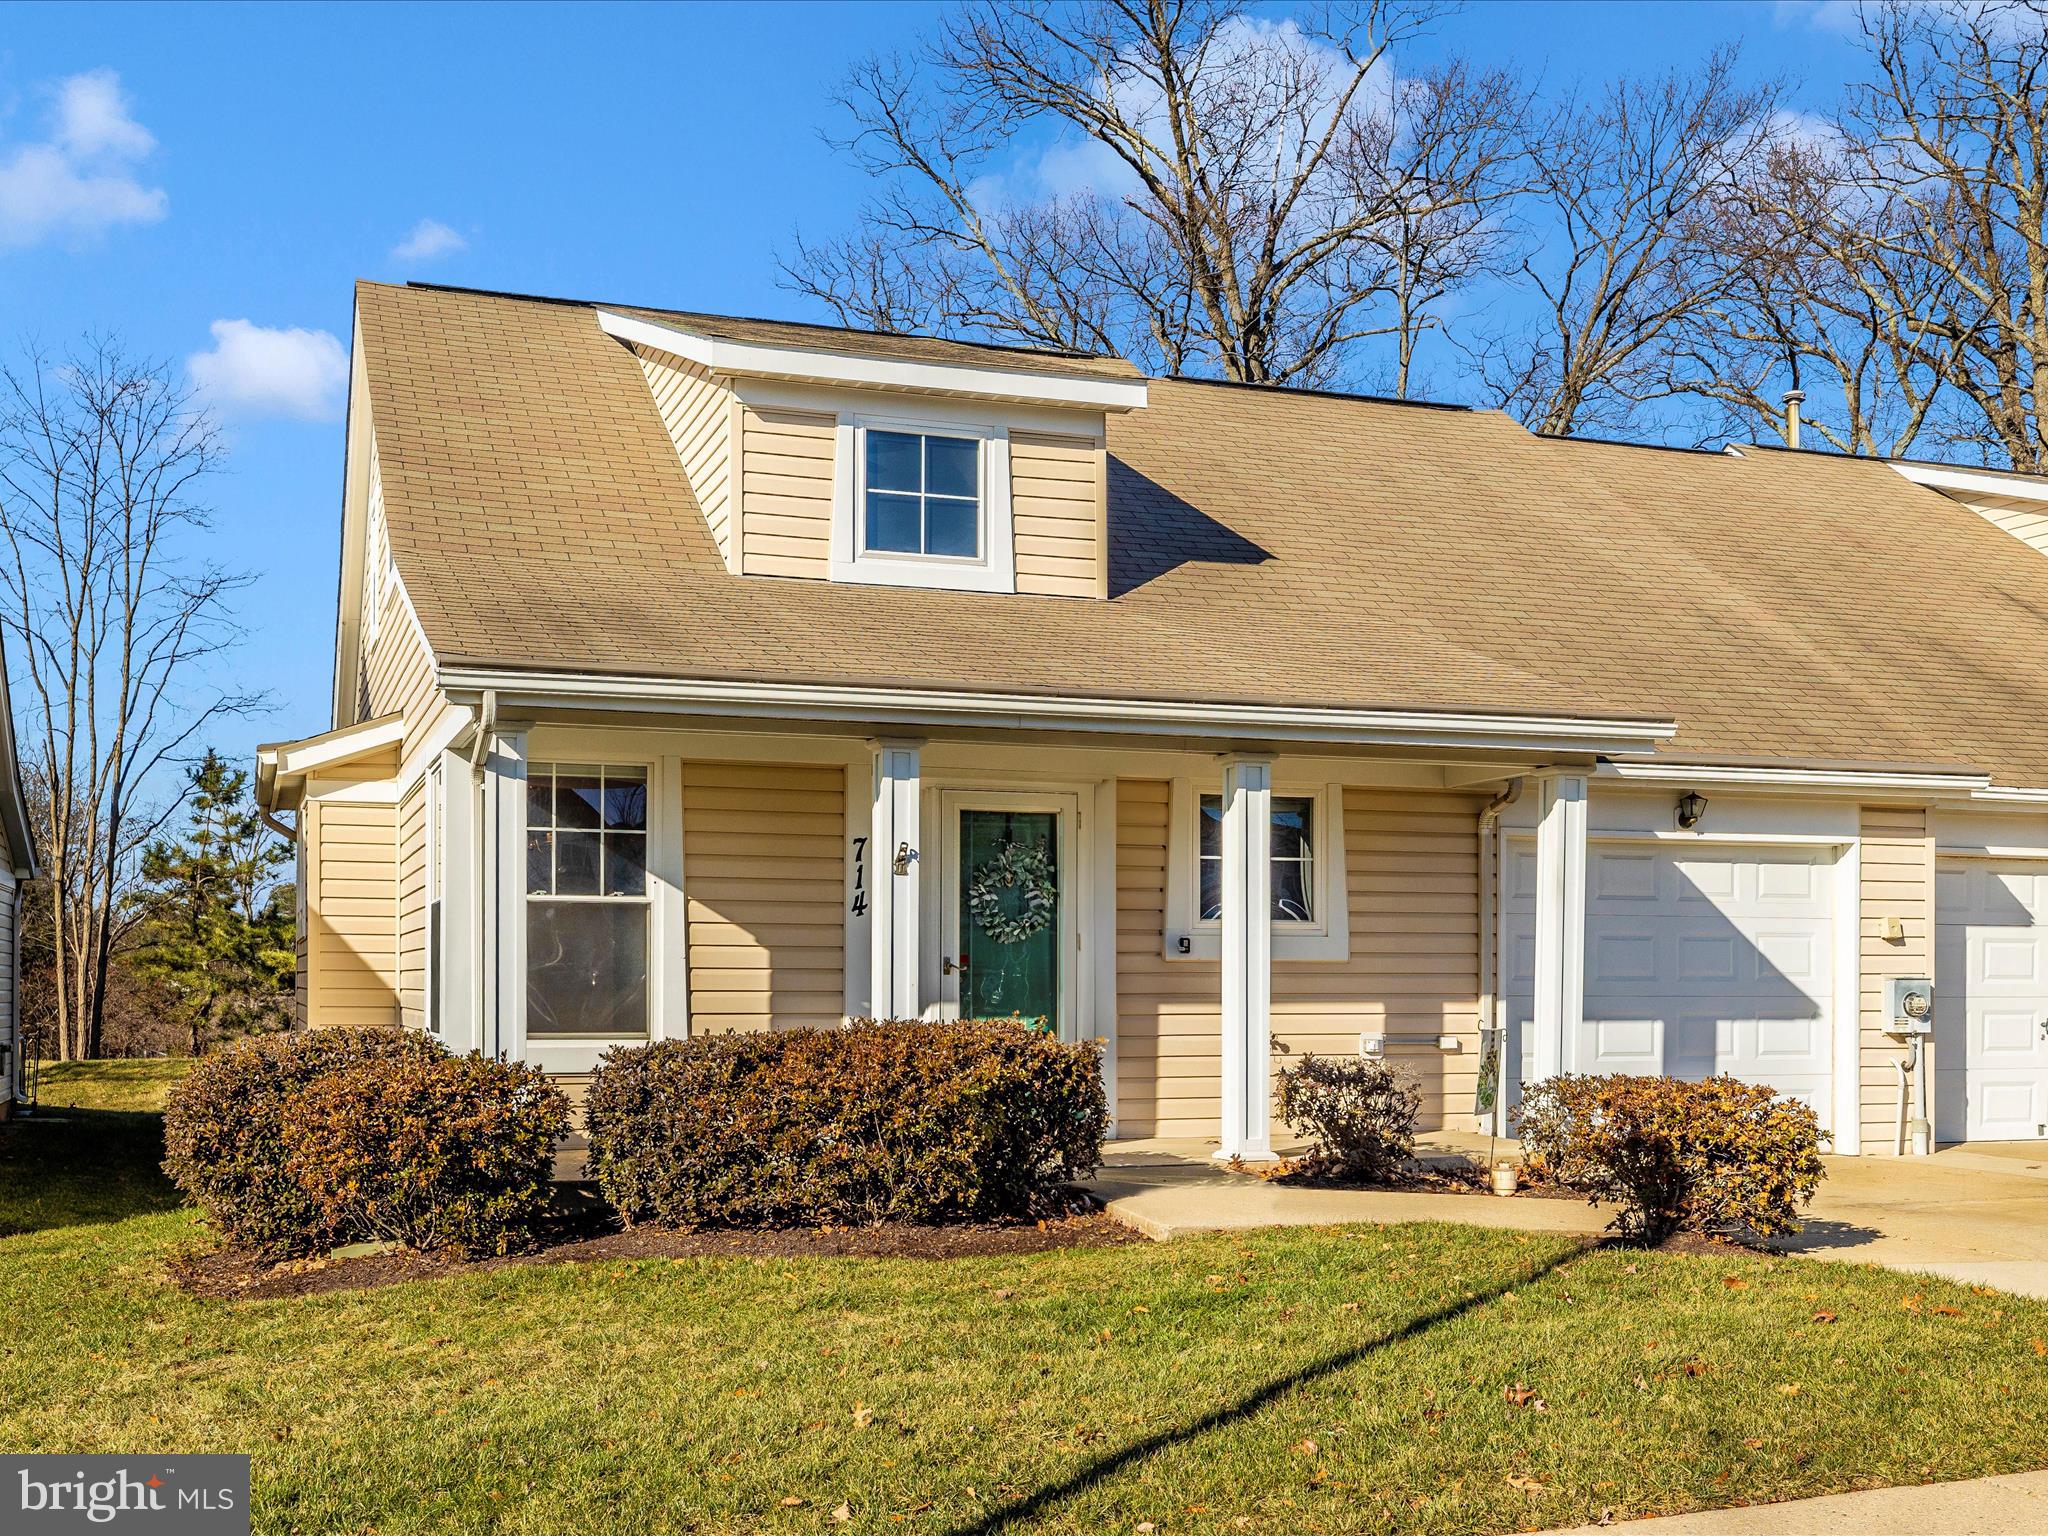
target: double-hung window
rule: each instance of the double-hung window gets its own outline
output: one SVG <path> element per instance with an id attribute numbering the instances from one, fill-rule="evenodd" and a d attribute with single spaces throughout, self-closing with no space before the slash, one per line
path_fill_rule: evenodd
<path id="1" fill-rule="evenodd" d="M 1016 589 L 1014 522 L 1012 517 L 1008 428 L 936 401 L 927 417 L 869 416 L 851 408 L 838 412 L 829 572 L 834 581 L 961 591 L 1010 592 Z"/>
<path id="2" fill-rule="evenodd" d="M 527 894 L 527 1035 L 536 1038 L 631 1038 L 647 1036 L 649 1019 L 648 773 L 644 767 L 532 763 L 528 775 Z"/>
<path id="3" fill-rule="evenodd" d="M 1314 798 L 1276 795 L 1271 798 L 1271 918 L 1277 923 L 1309 924 L 1315 921 L 1315 803 Z M 1200 802 L 1199 833 L 1199 917 L 1206 922 L 1221 919 L 1223 879 L 1222 804 L 1221 795 L 1202 795 Z"/>
<path id="4" fill-rule="evenodd" d="M 863 430 L 863 554 L 980 561 L 983 547 L 982 439 L 871 427 Z"/>

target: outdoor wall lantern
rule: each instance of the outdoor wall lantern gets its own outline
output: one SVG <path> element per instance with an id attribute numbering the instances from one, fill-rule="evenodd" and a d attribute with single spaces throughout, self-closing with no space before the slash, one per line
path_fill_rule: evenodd
<path id="1" fill-rule="evenodd" d="M 1676 802 L 1676 824 L 1680 830 L 1692 830 L 1698 825 L 1704 814 L 1707 804 L 1706 798 L 1694 791 L 1689 791 Z"/>

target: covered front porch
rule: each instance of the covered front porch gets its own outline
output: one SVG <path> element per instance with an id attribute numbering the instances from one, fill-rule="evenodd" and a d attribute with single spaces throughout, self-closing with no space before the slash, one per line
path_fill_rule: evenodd
<path id="1" fill-rule="evenodd" d="M 1386 1056 L 1422 1083 L 1427 1127 L 1483 1129 L 1477 1086 L 1482 1026 L 1499 1016 L 1494 817 L 1516 795 L 1535 813 L 1537 888 L 1533 1025 L 1538 1069 L 1556 1071 L 1580 988 L 1588 778 L 1601 751 L 1646 751 L 1669 727 L 1651 723 L 1274 712 L 1202 734 L 1177 714 L 1103 722 L 1072 713 L 1076 701 L 1011 700 L 889 718 L 871 700 L 799 719 L 707 716 L 702 703 L 555 689 L 455 692 L 470 717 L 436 752 L 430 984 L 440 1029 L 451 1045 L 522 1058 L 574 1079 L 618 1043 L 865 1017 L 1033 1017 L 1066 1038 L 1100 1040 L 1116 1136 L 1213 1139 L 1217 1159 L 1273 1157 L 1272 1072 L 1300 1053 Z"/>

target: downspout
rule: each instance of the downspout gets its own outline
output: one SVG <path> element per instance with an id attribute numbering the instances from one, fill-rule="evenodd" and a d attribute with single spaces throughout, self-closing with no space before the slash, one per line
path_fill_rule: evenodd
<path id="1" fill-rule="evenodd" d="M 484 971 L 484 929 L 491 851 L 495 840 L 485 825 L 480 802 L 471 816 L 475 849 L 473 920 L 468 937 L 471 961 L 469 973 L 472 979 L 472 1039 L 482 1045 L 486 989 Z M 497 717 L 497 690 L 484 690 L 469 758 L 472 775 L 472 802 L 480 801 L 484 777 L 483 761 Z M 503 1060 L 502 1041 L 495 1012 L 491 1019 L 490 1054 L 496 1059 Z"/>
<path id="2" fill-rule="evenodd" d="M 1483 1026 L 1495 1029 L 1498 1054 L 1495 1100 L 1490 1123 L 1486 1128 L 1490 1135 L 1505 1134 L 1504 1090 L 1506 1038 L 1499 990 L 1497 933 L 1499 908 L 1495 827 L 1503 810 L 1521 799 L 1525 780 L 1518 775 L 1481 810 L 1478 820 L 1480 986 L 1479 1017 Z"/>

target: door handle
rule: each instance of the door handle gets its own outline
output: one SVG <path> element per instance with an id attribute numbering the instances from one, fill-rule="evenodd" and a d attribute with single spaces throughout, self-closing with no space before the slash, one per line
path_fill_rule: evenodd
<path id="1" fill-rule="evenodd" d="M 944 974 L 950 975 L 959 972 L 964 972 L 968 967 L 968 962 L 964 955 L 957 961 L 950 955 L 943 958 L 942 966 Z"/>

